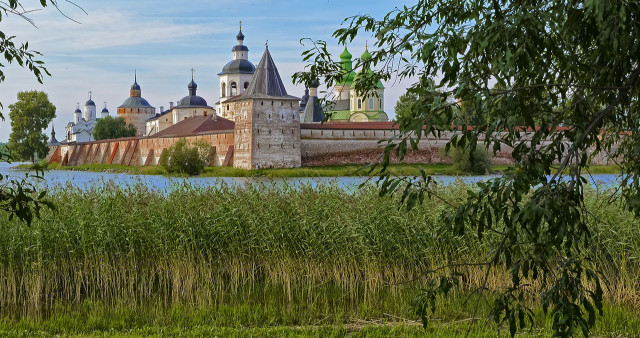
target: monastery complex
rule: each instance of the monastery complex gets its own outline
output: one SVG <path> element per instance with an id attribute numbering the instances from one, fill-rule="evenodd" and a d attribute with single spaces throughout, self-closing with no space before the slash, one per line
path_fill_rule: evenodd
<path id="1" fill-rule="evenodd" d="M 84 114 L 78 108 L 74 114 L 74 120 L 66 126 L 66 140 L 57 142 L 53 133 L 48 161 L 69 165 L 94 163 L 132 165 L 156 165 L 164 151 L 183 137 L 190 142 L 205 141 L 215 149 L 216 156 L 211 165 L 231 165 L 237 168 L 249 169 L 298 167 L 311 163 L 318 163 L 319 158 L 348 157 L 359 152 L 381 152 L 377 141 L 388 139 L 394 135 L 393 126 L 384 110 L 384 86 L 380 81 L 377 85 L 377 95 L 362 97 L 352 87 L 354 80 L 371 70 L 366 68 L 357 73 L 353 70 L 352 56 L 346 48 L 339 58 L 345 77 L 335 88 L 335 101 L 331 106 L 329 122 L 321 123 L 325 113 L 318 99 L 318 81 L 311 82 L 302 99 L 288 94 L 267 46 L 257 66 L 249 61 L 249 49 L 244 43 L 244 36 L 241 29 L 237 37 L 237 45 L 232 48 L 233 60 L 226 64 L 218 75 L 220 86 L 220 101 L 211 106 L 205 99 L 197 95 L 197 85 L 193 79 L 188 85 L 188 95 L 165 111 L 161 106 L 159 112 L 144 99 L 136 77 L 130 89 L 130 96 L 117 109 L 117 115 L 136 127 L 138 132 L 137 137 L 97 141 L 92 139 L 92 130 L 96 122 L 96 106 L 90 97 L 85 105 Z M 105 104 L 100 117 L 110 116 Z M 372 58 L 366 50 L 361 59 Z"/>

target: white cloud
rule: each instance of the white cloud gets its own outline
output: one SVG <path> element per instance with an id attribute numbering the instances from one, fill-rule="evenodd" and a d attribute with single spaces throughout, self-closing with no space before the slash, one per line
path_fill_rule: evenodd
<path id="1" fill-rule="evenodd" d="M 83 23 L 79 24 L 58 15 L 50 15 L 40 18 L 34 18 L 38 28 L 33 27 L 23 20 L 13 17 L 7 20 L 13 27 L 9 33 L 17 36 L 18 41 L 29 41 L 30 47 L 48 55 L 61 55 L 108 48 L 172 42 L 185 38 L 216 32 L 226 32 L 230 29 L 219 23 L 213 22 L 193 24 L 184 24 L 162 19 L 146 17 L 138 17 L 131 13 L 116 9 L 106 9 L 93 12 L 91 16 L 77 18 Z"/>

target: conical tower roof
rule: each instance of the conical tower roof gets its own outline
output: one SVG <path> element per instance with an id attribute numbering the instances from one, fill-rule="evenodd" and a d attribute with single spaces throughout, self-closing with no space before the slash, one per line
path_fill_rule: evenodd
<path id="1" fill-rule="evenodd" d="M 252 79 L 248 87 L 237 99 L 256 98 L 280 98 L 300 100 L 299 98 L 287 94 L 286 90 L 278 71 L 267 46 L 260 62 L 257 67 Z"/>

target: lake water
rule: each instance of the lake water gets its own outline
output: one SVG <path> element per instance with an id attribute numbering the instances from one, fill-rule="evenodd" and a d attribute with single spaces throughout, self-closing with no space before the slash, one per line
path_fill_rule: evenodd
<path id="1" fill-rule="evenodd" d="M 367 177 L 340 177 L 286 178 L 248 177 L 206 177 L 182 178 L 153 175 L 136 175 L 101 172 L 94 172 L 59 170 L 53 170 L 45 172 L 43 185 L 50 187 L 72 185 L 82 188 L 105 184 L 112 184 L 120 186 L 128 186 L 138 184 L 143 184 L 155 190 L 167 191 L 173 187 L 185 184 L 204 187 L 225 185 L 245 187 L 252 184 L 263 184 L 269 186 L 276 186 L 289 185 L 294 186 L 309 185 L 314 187 L 320 184 L 335 184 L 346 190 L 353 191 L 361 184 L 367 181 Z M 498 176 L 494 175 L 482 176 L 466 176 L 460 177 L 436 175 L 435 178 L 444 185 L 452 184 L 458 180 L 469 183 L 486 180 Z M 601 174 L 588 177 L 592 184 L 596 183 L 607 186 L 618 185 L 619 175 Z M 20 163 L 8 163 L 0 162 L 0 174 L 12 177 L 24 177 L 27 170 L 11 169 Z M 373 177 L 370 182 L 374 184 L 377 178 Z"/>

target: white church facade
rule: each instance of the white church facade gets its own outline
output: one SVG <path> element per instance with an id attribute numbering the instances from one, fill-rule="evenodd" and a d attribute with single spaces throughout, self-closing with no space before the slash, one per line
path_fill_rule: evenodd
<path id="1" fill-rule="evenodd" d="M 79 107 L 79 103 L 74 113 L 74 120 L 66 125 L 65 131 L 66 133 L 66 139 L 64 142 L 70 143 L 71 142 L 86 142 L 94 140 L 93 134 L 93 130 L 96 124 L 98 118 L 96 113 L 97 113 L 95 102 L 91 98 L 92 93 L 89 91 L 89 100 L 84 104 L 84 112 L 82 112 Z M 110 115 L 105 102 L 105 106 L 101 112 L 101 119 Z"/>

